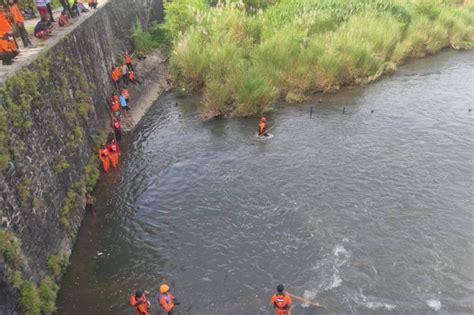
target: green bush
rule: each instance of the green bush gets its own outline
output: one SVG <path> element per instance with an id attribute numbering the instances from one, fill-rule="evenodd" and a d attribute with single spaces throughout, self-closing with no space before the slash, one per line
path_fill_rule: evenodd
<path id="1" fill-rule="evenodd" d="M 21 285 L 20 292 L 20 303 L 22 307 L 22 313 L 26 315 L 39 315 L 41 311 L 42 307 L 42 303 L 40 297 L 37 287 L 35 283 L 31 281 L 26 281 Z"/>
<path id="2" fill-rule="evenodd" d="M 0 251 L 3 255 L 6 263 L 14 267 L 18 265 L 20 259 L 21 247 L 21 243 L 19 239 L 17 239 L 13 233 L 5 230 L 0 230 Z"/>
<path id="3" fill-rule="evenodd" d="M 41 304 L 41 310 L 42 314 L 47 315 L 53 314 L 56 310 L 56 300 L 58 289 L 58 287 L 51 278 L 45 277 L 40 283 L 39 289 L 39 293 Z"/>

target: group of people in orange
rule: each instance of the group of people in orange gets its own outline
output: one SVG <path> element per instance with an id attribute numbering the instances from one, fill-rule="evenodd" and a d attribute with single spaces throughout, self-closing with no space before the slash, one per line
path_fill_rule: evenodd
<path id="1" fill-rule="evenodd" d="M 112 71 L 112 80 L 117 91 L 113 92 L 110 99 L 110 108 L 112 115 L 112 120 L 111 125 L 113 132 L 113 138 L 108 145 L 102 144 L 99 150 L 99 157 L 101 161 L 104 172 L 108 172 L 111 166 L 113 168 L 118 167 L 120 154 L 119 143 L 122 138 L 122 130 L 121 121 L 122 117 L 127 115 L 130 110 L 130 96 L 127 88 L 128 82 L 139 82 L 134 75 L 133 56 L 135 56 L 140 61 L 141 61 L 147 58 L 142 52 L 137 51 L 131 56 L 128 51 L 124 51 L 124 59 L 123 70 L 116 65 Z"/>
<path id="2" fill-rule="evenodd" d="M 17 32 L 22 40 L 24 48 L 35 47 L 31 41 L 25 26 L 25 18 L 21 10 L 17 4 L 17 0 L 8 0 L 8 7 L 0 3 L 0 60 L 2 60 L 4 65 L 8 65 L 12 63 L 14 58 L 20 53 L 20 50 L 14 34 L 13 28 L 16 28 Z M 35 0 L 36 7 L 40 15 L 40 19 L 34 27 L 34 36 L 39 39 L 46 39 L 53 29 L 53 25 L 56 21 L 54 20 L 51 5 L 49 0 Z M 61 0 L 64 10 L 59 17 L 57 22 L 60 27 L 66 27 L 70 25 L 69 19 L 78 15 L 72 15 L 71 5 L 65 0 Z M 97 0 L 89 0 L 89 7 L 93 8 L 97 8 Z"/>
<path id="3" fill-rule="evenodd" d="M 179 305 L 174 296 L 170 291 L 170 287 L 166 284 L 161 284 L 159 290 L 160 291 L 157 296 L 157 300 L 160 306 L 167 315 L 173 315 L 173 310 L 175 305 Z M 137 290 L 135 294 L 130 297 L 130 303 L 131 307 L 135 310 L 135 315 L 150 315 L 149 306 L 150 308 L 150 302 L 146 295 L 148 292 L 141 290 Z"/>
<path id="4" fill-rule="evenodd" d="M 128 83 L 137 84 L 141 84 L 141 81 L 137 77 L 134 70 L 133 63 L 133 58 L 135 54 L 130 55 L 128 51 L 125 51 L 123 57 L 124 63 L 121 65 L 114 64 L 111 74 L 112 81 L 116 89 L 119 90 L 121 86 L 128 86 Z M 141 52 L 137 51 L 138 58 L 144 57 Z"/>
<path id="5" fill-rule="evenodd" d="M 104 172 L 108 172 L 109 171 L 111 166 L 116 169 L 119 165 L 120 148 L 118 143 L 115 139 L 115 136 L 107 145 L 103 144 L 101 144 L 101 146 L 99 150 L 99 159 L 101 160 Z"/>
<path id="6" fill-rule="evenodd" d="M 290 294 L 284 291 L 284 286 L 280 284 L 276 288 L 277 292 L 271 297 L 270 303 L 274 309 L 276 315 L 291 315 L 292 299 Z M 130 296 L 130 305 L 135 311 L 135 315 L 150 315 L 150 302 L 147 296 L 148 292 L 144 290 L 137 290 L 136 293 Z M 162 284 L 159 289 L 159 293 L 157 296 L 158 303 L 166 315 L 173 315 L 173 310 L 175 305 L 179 305 L 174 296 L 170 291 L 170 287 L 166 284 Z M 322 305 L 315 303 L 317 307 Z"/>

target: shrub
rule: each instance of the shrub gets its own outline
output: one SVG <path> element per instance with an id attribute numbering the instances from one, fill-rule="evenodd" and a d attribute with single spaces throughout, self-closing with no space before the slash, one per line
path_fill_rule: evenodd
<path id="1" fill-rule="evenodd" d="M 166 17 L 163 27 L 172 44 L 170 60 L 171 72 L 179 86 L 186 90 L 203 90 L 203 111 L 208 116 L 225 115 L 232 112 L 239 116 L 253 115 L 270 109 L 274 98 L 281 96 L 290 101 L 303 101 L 310 92 L 329 90 L 347 84 L 364 84 L 394 70 L 394 63 L 400 63 L 411 57 L 419 57 L 436 52 L 444 47 L 467 48 L 474 46 L 474 5 L 460 5 L 454 1 L 432 0 L 308 0 L 244 1 L 245 7 L 238 1 L 211 1 L 207 4 L 201 0 L 179 0 L 165 3 Z M 245 10 L 254 5 L 265 10 Z"/>
<path id="2" fill-rule="evenodd" d="M 28 315 L 39 315 L 41 311 L 42 305 L 41 301 L 37 287 L 35 283 L 31 281 L 26 281 L 21 285 L 20 292 L 20 303 L 22 307 L 23 314 Z"/>
<path id="3" fill-rule="evenodd" d="M 6 263 L 12 266 L 17 266 L 19 262 L 20 258 L 21 248 L 21 243 L 19 239 L 17 239 L 13 233 L 5 230 L 0 230 L 0 251 L 3 255 L 5 259 Z"/>
<path id="4" fill-rule="evenodd" d="M 41 304 L 41 310 L 42 314 L 47 315 L 51 314 L 56 311 L 56 298 L 58 290 L 58 287 L 51 278 L 45 277 L 40 283 L 39 289 L 39 293 Z"/>

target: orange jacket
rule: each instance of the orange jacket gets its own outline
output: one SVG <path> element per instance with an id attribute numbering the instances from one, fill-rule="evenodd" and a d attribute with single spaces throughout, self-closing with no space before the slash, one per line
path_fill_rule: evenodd
<path id="1" fill-rule="evenodd" d="M 115 67 L 112 71 L 112 79 L 113 81 L 117 81 L 119 80 L 121 75 L 121 71 L 119 67 Z"/>
<path id="2" fill-rule="evenodd" d="M 10 33 L 11 31 L 11 26 L 4 12 L 0 12 L 0 37 L 1 37 L 6 33 Z"/>
<path id="3" fill-rule="evenodd" d="M 160 294 L 158 300 L 161 306 L 166 312 L 170 312 L 173 309 L 174 305 L 174 298 L 173 294 L 169 293 L 164 293 L 166 294 Z"/>
<path id="4" fill-rule="evenodd" d="M 137 299 L 135 295 L 132 295 L 130 298 L 130 305 L 135 308 L 136 312 L 137 315 L 149 315 L 148 304 L 148 300 L 145 295 L 144 293 L 142 297 Z"/>
<path id="5" fill-rule="evenodd" d="M 121 126 L 120 121 L 116 120 L 112 122 L 112 128 L 115 130 L 120 130 L 121 128 Z"/>
<path id="6" fill-rule="evenodd" d="M 18 24 L 20 23 L 24 23 L 24 18 L 21 12 L 16 4 L 14 4 L 10 6 L 10 11 L 12 15 L 14 23 Z"/>
<path id="7" fill-rule="evenodd" d="M 267 126 L 268 125 L 264 122 L 260 122 L 258 126 L 258 131 L 259 135 L 263 135 L 265 133 Z"/>
<path id="8" fill-rule="evenodd" d="M 125 53 L 124 55 L 124 59 L 126 64 L 130 64 L 132 63 L 132 59 L 128 53 Z"/>
<path id="9" fill-rule="evenodd" d="M 116 112 L 120 111 L 120 106 L 119 102 L 113 101 L 111 105 L 111 108 L 112 112 Z"/>
<path id="10" fill-rule="evenodd" d="M 276 314 L 279 315 L 291 315 L 290 309 L 291 303 L 292 305 L 292 300 L 290 296 L 285 294 L 274 294 L 271 299 L 271 303 L 275 308 Z"/>

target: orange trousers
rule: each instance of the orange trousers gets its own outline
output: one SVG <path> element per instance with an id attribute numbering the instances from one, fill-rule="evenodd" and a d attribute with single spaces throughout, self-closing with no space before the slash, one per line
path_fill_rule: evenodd
<path id="1" fill-rule="evenodd" d="M 119 162 L 119 156 L 117 152 L 113 153 L 111 151 L 110 155 L 110 159 L 112 164 L 112 167 L 116 168 L 118 166 Z"/>
<path id="2" fill-rule="evenodd" d="M 105 172 L 108 172 L 110 168 L 110 158 L 108 157 L 101 157 L 102 165 Z"/>

